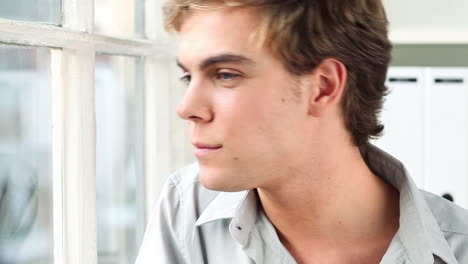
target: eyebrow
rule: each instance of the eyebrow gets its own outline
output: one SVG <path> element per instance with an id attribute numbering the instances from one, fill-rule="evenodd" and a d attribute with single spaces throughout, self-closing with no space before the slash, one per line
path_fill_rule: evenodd
<path id="1" fill-rule="evenodd" d="M 221 54 L 209 57 L 203 60 L 199 65 L 199 70 L 203 70 L 213 65 L 220 63 L 233 63 L 245 65 L 252 65 L 250 66 L 256 65 L 254 61 L 242 55 L 235 54 L 229 53 L 224 53 L 226 54 Z M 177 59 L 177 64 L 181 69 L 186 70 L 188 69 Z"/>

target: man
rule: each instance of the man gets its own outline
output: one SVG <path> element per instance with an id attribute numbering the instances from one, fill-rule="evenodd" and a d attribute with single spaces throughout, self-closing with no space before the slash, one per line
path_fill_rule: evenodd
<path id="1" fill-rule="evenodd" d="M 468 263 L 468 212 L 441 198 L 418 190 L 400 162 L 368 143 L 369 138 L 380 136 L 383 128 L 377 119 L 386 90 L 384 83 L 389 62 L 391 46 L 387 37 L 387 22 L 381 2 L 376 0 L 350 0 L 344 1 L 316 0 L 226 0 L 222 1 L 170 0 L 165 5 L 166 25 L 180 35 L 178 63 L 184 73 L 181 79 L 187 84 L 186 94 L 178 109 L 179 116 L 189 121 L 197 163 L 172 175 L 167 182 L 148 228 L 136 264 L 157 263 L 378 263 Z"/>

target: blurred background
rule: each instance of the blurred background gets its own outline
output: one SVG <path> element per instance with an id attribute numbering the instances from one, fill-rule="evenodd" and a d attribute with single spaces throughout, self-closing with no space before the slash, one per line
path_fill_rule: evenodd
<path id="1" fill-rule="evenodd" d="M 175 42 L 163 33 L 159 0 L 93 0 L 80 11 L 92 15 L 93 24 L 83 29 L 67 28 L 66 17 L 78 8 L 75 0 L 1 0 L 0 5 L 0 264 L 32 263 L 37 264 L 60 263 L 62 243 L 66 244 L 66 231 L 57 220 L 66 217 L 67 211 L 54 212 L 58 202 L 70 198 L 53 186 L 56 178 L 65 176 L 53 172 L 54 140 L 52 128 L 68 124 L 54 124 L 52 102 L 54 80 L 58 78 L 64 89 L 69 75 L 54 68 L 54 52 L 75 48 L 71 40 L 61 46 L 22 41 L 31 32 L 18 30 L 24 25 L 39 32 L 49 32 L 52 43 L 55 34 L 63 28 L 96 37 L 95 43 L 110 51 L 116 45 L 126 52 L 103 52 L 96 48 L 94 56 L 89 62 L 94 68 L 92 83 L 95 125 L 95 164 L 91 182 L 88 187 L 95 189 L 94 214 L 93 241 L 83 241 L 94 245 L 97 263 L 108 264 L 133 263 L 160 186 L 169 173 L 193 161 L 184 122 L 176 117 L 174 110 L 185 89 L 176 81 L 179 73 L 175 68 Z M 468 208 L 468 42 L 468 2 L 453 0 L 443 1 L 421 1 L 385 0 L 390 24 L 390 36 L 394 44 L 392 67 L 388 75 L 388 86 L 392 89 L 381 116 L 387 129 L 384 137 L 373 142 L 401 159 L 407 166 L 418 186 L 450 199 L 459 205 Z M 142 45 L 155 45 L 154 51 L 132 55 L 132 48 Z M 161 53 L 167 53 L 168 59 L 154 59 Z M 150 146 L 164 146 L 155 154 Z M 66 186 L 65 190 L 73 191 L 75 186 Z M 86 200 L 77 202 L 87 207 Z M 78 104 L 84 98 L 75 98 Z"/>

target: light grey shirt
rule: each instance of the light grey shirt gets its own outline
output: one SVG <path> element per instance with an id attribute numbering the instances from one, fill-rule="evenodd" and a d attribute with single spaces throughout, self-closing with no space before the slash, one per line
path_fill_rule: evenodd
<path id="1" fill-rule="evenodd" d="M 231 193 L 208 190 L 198 181 L 198 165 L 194 164 L 171 175 L 164 188 L 146 231 L 136 264 L 190 263 L 195 264 L 240 264 L 255 263 L 259 264 L 296 263 L 293 257 L 281 243 L 274 228 L 262 211 L 256 193 L 251 190 Z M 463 209 L 444 199 L 424 191 L 418 190 L 405 168 L 399 161 L 376 147 L 369 144 L 360 150 L 370 169 L 400 191 L 400 226 L 381 262 L 383 264 L 424 264 L 429 263 L 468 264 L 468 211 Z"/>

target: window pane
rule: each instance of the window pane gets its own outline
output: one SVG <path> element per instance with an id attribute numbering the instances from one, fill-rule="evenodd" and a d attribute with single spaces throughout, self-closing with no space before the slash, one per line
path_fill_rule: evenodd
<path id="1" fill-rule="evenodd" d="M 143 0 L 95 0 L 95 32 L 96 32 L 119 37 L 125 37 L 142 36 L 143 34 L 144 15 L 143 8 Z"/>
<path id="2" fill-rule="evenodd" d="M 52 127 L 51 123 L 50 50 L 45 48 L 34 48 L 0 45 L 0 263 L 48 263 L 53 263 L 52 193 L 51 158 L 51 139 Z"/>
<path id="3" fill-rule="evenodd" d="M 96 107 L 97 129 L 97 174 L 96 178 L 97 192 L 97 210 L 98 264 L 120 264 L 134 263 L 145 227 L 144 218 L 144 202 L 143 143 L 143 66 L 141 60 L 131 57 L 98 55 L 96 59 Z"/>
<path id="4" fill-rule="evenodd" d="M 10 19 L 26 21 L 42 22 L 57 25 L 61 23 L 61 0 L 4 0 L 0 2 L 0 17 Z"/>

